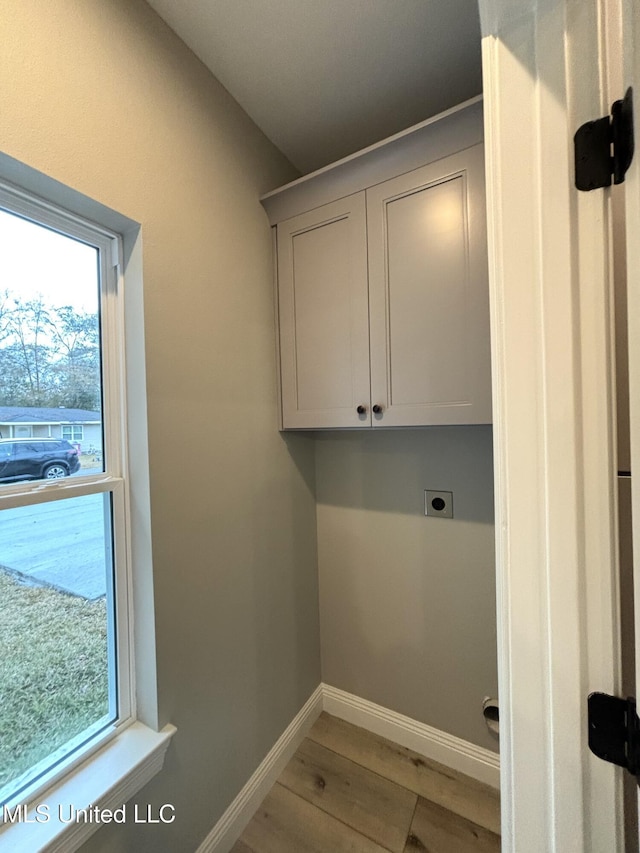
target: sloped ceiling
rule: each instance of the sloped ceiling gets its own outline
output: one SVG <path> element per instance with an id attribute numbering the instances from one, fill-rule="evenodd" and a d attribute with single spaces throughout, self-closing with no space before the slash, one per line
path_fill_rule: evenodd
<path id="1" fill-rule="evenodd" d="M 477 0 L 147 0 L 157 12 L 206 65 L 275 145 L 305 174 L 420 121 L 481 92 L 480 26 Z"/>

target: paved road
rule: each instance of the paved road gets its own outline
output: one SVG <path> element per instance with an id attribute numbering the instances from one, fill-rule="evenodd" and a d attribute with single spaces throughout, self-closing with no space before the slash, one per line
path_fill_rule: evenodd
<path id="1" fill-rule="evenodd" d="M 31 506 L 4 510 L 0 514 L 0 565 L 30 578 L 35 582 L 54 587 L 88 599 L 96 599 L 106 593 L 104 495 L 96 494 Z"/>

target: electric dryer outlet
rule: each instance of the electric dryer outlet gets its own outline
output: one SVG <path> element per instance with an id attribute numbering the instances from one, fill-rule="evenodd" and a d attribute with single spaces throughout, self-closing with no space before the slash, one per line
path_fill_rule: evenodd
<path id="1" fill-rule="evenodd" d="M 453 505 L 453 493 L 449 491 L 441 491 L 425 490 L 425 516 L 435 516 L 443 518 L 454 518 Z"/>

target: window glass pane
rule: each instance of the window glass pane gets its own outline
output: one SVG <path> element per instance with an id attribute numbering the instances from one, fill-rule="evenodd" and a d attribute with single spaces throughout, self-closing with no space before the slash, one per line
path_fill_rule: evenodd
<path id="1" fill-rule="evenodd" d="M 83 426 L 62 426 L 62 438 L 66 439 L 70 441 L 74 441 L 81 442 L 83 439 Z"/>
<path id="2" fill-rule="evenodd" d="M 0 472 L 0 483 L 6 483 L 84 474 L 103 470 L 102 390 L 101 381 L 98 249 L 0 209 L 0 444 L 12 439 L 34 438 L 47 440 L 46 448 L 27 457 L 23 452 Z"/>
<path id="3" fill-rule="evenodd" d="M 111 495 L 95 494 L 0 511 L 0 716 L 0 801 L 4 801 L 116 718 L 114 612 L 111 516 Z"/>

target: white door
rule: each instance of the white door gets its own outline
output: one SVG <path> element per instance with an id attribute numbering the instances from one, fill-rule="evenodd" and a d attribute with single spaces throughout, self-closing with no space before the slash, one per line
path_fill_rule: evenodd
<path id="1" fill-rule="evenodd" d="M 608 114 L 612 98 L 607 89 L 607 28 L 617 27 L 615 0 L 479 0 L 482 23 L 493 361 L 503 844 L 504 853 L 610 853 L 623 850 L 622 771 L 588 753 L 586 699 L 591 691 L 619 693 L 620 673 L 612 294 L 609 190 L 580 193 L 574 188 L 573 135 L 581 124 Z M 628 176 L 630 244 L 629 258 L 631 362 L 640 373 L 640 295 L 640 214 L 638 157 Z M 633 57 L 631 20 L 638 17 L 638 0 L 625 0 L 627 17 L 613 44 Z M 640 437 L 640 379 L 632 377 L 632 433 Z"/>

